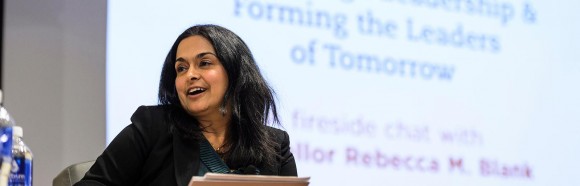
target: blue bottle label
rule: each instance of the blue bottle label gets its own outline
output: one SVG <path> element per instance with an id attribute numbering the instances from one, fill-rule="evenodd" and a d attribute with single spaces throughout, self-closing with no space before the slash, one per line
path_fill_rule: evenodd
<path id="1" fill-rule="evenodd" d="M 0 127 L 0 156 L 1 156 L 0 160 L 0 164 L 3 163 L 4 160 L 10 160 L 12 156 L 12 128 L 10 127 Z"/>
<path id="2" fill-rule="evenodd" d="M 32 161 L 23 157 L 14 157 L 12 161 L 12 166 L 11 173 L 9 179 L 9 186 L 31 186 L 32 184 Z"/>

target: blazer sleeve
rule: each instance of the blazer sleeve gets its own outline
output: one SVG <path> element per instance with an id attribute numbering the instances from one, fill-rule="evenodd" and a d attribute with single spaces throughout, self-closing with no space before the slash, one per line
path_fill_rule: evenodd
<path id="1" fill-rule="evenodd" d="M 151 135 L 152 129 L 143 124 L 142 121 L 148 119 L 143 115 L 145 107 L 142 106 L 136 111 L 131 119 L 133 123 L 124 128 L 114 139 L 97 159 L 94 164 L 85 175 L 82 180 L 76 183 L 75 186 L 96 185 L 106 185 L 111 186 L 120 185 L 134 185 L 139 178 L 142 167 L 148 153 L 152 139 Z"/>
<path id="2" fill-rule="evenodd" d="M 290 150 L 290 142 L 288 133 L 286 131 L 282 131 L 282 137 L 280 153 L 281 156 L 280 167 L 279 175 L 286 176 L 297 176 L 297 172 L 295 160 L 293 155 L 291 151 Z"/>

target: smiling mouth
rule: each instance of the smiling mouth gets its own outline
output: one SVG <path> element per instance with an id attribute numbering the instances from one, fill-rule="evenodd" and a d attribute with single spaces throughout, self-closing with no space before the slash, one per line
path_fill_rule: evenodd
<path id="1" fill-rule="evenodd" d="M 197 95 L 206 91 L 206 89 L 204 88 L 191 88 L 193 89 L 189 89 L 189 92 L 188 90 L 187 95 Z"/>

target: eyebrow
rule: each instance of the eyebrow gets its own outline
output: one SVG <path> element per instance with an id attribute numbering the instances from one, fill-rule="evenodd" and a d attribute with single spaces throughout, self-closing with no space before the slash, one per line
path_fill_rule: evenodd
<path id="1" fill-rule="evenodd" d="M 202 58 L 207 55 L 212 55 L 217 57 L 217 55 L 211 52 L 205 52 L 198 54 L 194 57 L 197 59 Z M 176 62 L 186 62 L 186 60 L 184 58 L 180 57 L 176 59 Z"/>
<path id="2" fill-rule="evenodd" d="M 217 55 L 211 52 L 205 52 L 201 53 L 197 55 L 196 54 L 196 58 L 200 58 L 204 57 L 204 56 L 209 54 L 217 57 Z"/>

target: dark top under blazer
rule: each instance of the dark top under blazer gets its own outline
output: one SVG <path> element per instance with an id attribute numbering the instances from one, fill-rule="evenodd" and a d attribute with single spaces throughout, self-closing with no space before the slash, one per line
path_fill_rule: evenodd
<path id="1" fill-rule="evenodd" d="M 74 185 L 121 185 L 125 186 L 132 185 L 173 185 L 186 186 L 192 177 L 198 173 L 199 166 L 199 145 L 198 140 L 184 139 L 177 129 L 171 130 L 173 122 L 167 119 L 168 106 L 140 106 L 131 118 L 132 123 L 121 131 L 98 158 L 82 180 Z M 276 150 L 280 156 L 273 167 L 259 167 L 260 170 L 272 170 L 270 171 L 262 171 L 262 174 L 296 176 L 297 172 L 294 157 L 290 151 L 288 134 L 284 131 L 269 127 L 269 131 L 279 145 Z"/>

